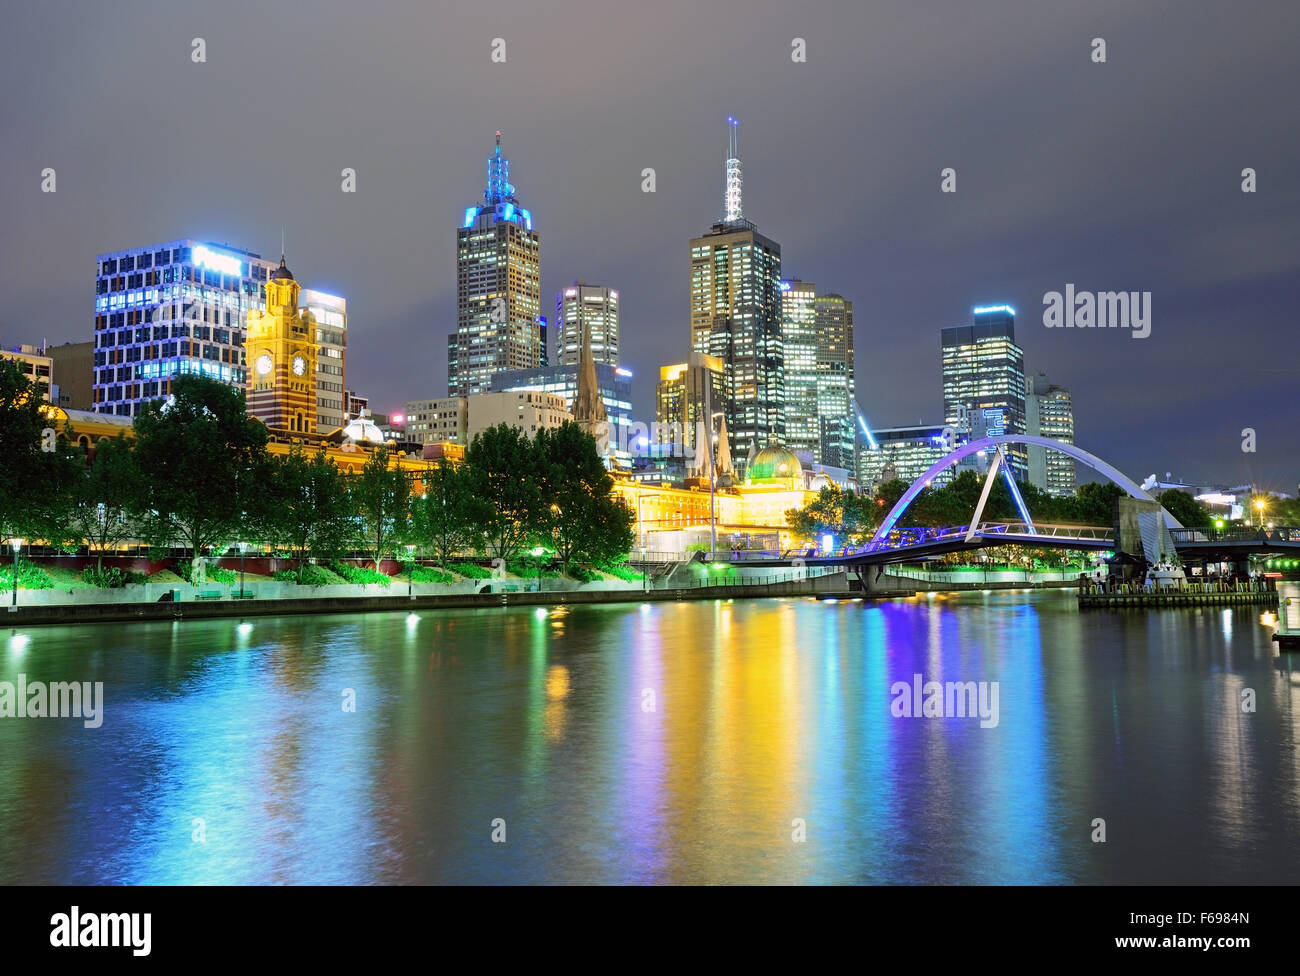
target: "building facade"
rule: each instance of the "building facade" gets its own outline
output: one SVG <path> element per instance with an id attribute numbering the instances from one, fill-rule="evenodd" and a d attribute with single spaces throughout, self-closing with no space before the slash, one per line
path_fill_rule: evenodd
<path id="1" fill-rule="evenodd" d="M 42 399 L 46 402 L 58 406 L 58 389 L 54 386 L 53 369 L 53 359 L 47 353 L 45 346 L 20 344 L 7 349 L 0 348 L 0 359 L 14 362 L 33 384 L 41 390 Z"/>
<path id="2" fill-rule="evenodd" d="M 248 312 L 264 309 L 266 281 L 276 265 L 249 251 L 185 239 L 152 246 L 109 252 L 97 256 L 94 326 L 94 362 L 93 411 L 135 417 L 144 403 L 169 395 L 171 379 L 184 374 L 203 375 L 242 389 L 247 380 L 244 344 Z"/>
<path id="3" fill-rule="evenodd" d="M 282 257 L 279 266 L 271 272 L 266 287 L 266 311 L 253 310 L 248 314 L 246 349 L 250 365 L 247 396 L 247 412 L 274 429 L 294 433 L 316 434 L 317 430 L 317 324 L 311 312 L 300 310 L 300 288 Z"/>
<path id="4" fill-rule="evenodd" d="M 942 425 L 918 425 L 874 430 L 877 448 L 861 452 L 860 459 L 862 485 L 866 488 L 899 478 L 910 485 L 950 451 L 946 449 Z M 954 476 L 954 471 L 950 466 L 934 478 L 933 485 L 938 486 L 949 483 Z"/>
<path id="5" fill-rule="evenodd" d="M 783 361 L 784 365 L 785 421 L 784 445 L 795 453 L 805 463 L 819 462 L 821 458 L 821 428 L 819 416 L 818 377 L 817 295 L 815 284 L 797 279 L 781 281 Z"/>
<path id="6" fill-rule="evenodd" d="M 407 438 L 423 445 L 446 443 L 465 445 L 467 441 L 468 408 L 465 397 L 448 397 L 428 400 L 406 402 L 404 417 Z"/>
<path id="7" fill-rule="evenodd" d="M 319 433 L 329 433 L 344 426 L 345 410 L 347 333 L 347 306 L 344 298 L 316 290 L 303 288 L 300 293 L 299 300 L 302 312 L 309 312 L 315 322 L 318 353 L 316 363 L 316 385 L 317 403 L 316 428 Z"/>
<path id="8" fill-rule="evenodd" d="M 724 363 L 717 357 L 691 352 L 687 362 L 661 367 L 656 393 L 656 414 L 657 432 L 655 440 L 660 447 L 660 453 L 693 461 L 704 450 L 699 431 L 718 430 L 719 425 L 710 415 L 714 413 L 727 414 L 727 393 Z M 686 464 L 687 468 L 698 468 L 699 464 Z"/>
<path id="9" fill-rule="evenodd" d="M 579 364 L 575 363 L 570 365 L 545 366 L 529 370 L 507 371 L 493 375 L 489 388 L 489 392 L 510 392 L 529 391 L 553 393 L 562 397 L 568 410 L 572 411 L 579 385 Z M 595 362 L 597 387 L 611 425 L 611 436 L 617 436 L 616 428 L 631 424 L 631 371 L 607 363 Z"/>
<path id="10" fill-rule="evenodd" d="M 557 351 L 554 362 L 562 366 L 577 366 L 579 362 L 584 332 L 589 335 L 593 360 L 599 366 L 603 364 L 615 368 L 619 366 L 619 291 L 602 286 L 590 285 L 579 278 L 556 295 L 556 321 L 554 327 L 557 338 Z"/>
<path id="11" fill-rule="evenodd" d="M 66 410 L 90 411 L 93 403 L 94 365 L 95 354 L 94 341 L 88 340 L 83 342 L 67 343 L 56 346 L 47 346 L 45 350 L 52 362 L 52 371 L 57 380 L 58 405 Z"/>
<path id="12" fill-rule="evenodd" d="M 489 391 L 492 374 L 500 371 L 537 368 L 544 363 L 544 328 L 540 315 L 540 235 L 534 228 L 531 212 L 522 207 L 509 180 L 509 163 L 501 154 L 501 134 L 497 132 L 495 152 L 487 161 L 487 183 L 481 204 L 467 208 L 457 234 L 457 331 L 448 337 L 448 395 L 466 396 Z"/>
<path id="13" fill-rule="evenodd" d="M 1014 331 L 1014 309 L 1006 305 L 975 307 L 971 325 L 943 328 L 941 335 L 943 395 L 945 424 L 954 428 L 961 441 L 981 434 L 1022 434 L 1026 432 L 1025 383 L 1023 352 L 1016 343 Z M 1027 476 L 1027 453 L 1022 445 L 1012 445 L 1005 451 L 1014 477 L 1022 482 Z"/>
<path id="14" fill-rule="evenodd" d="M 1072 395 L 1070 390 L 1052 383 L 1046 374 L 1041 372 L 1029 379 L 1026 407 L 1028 433 L 1057 440 L 1070 444 L 1074 444 L 1074 423 Z M 1076 471 L 1074 459 L 1059 452 L 1030 444 L 1027 451 L 1029 482 L 1047 493 L 1058 497 L 1073 495 L 1076 489 Z"/>
<path id="15" fill-rule="evenodd" d="M 816 311 L 817 360 L 816 365 L 817 403 L 820 443 L 819 462 L 856 473 L 856 461 L 859 442 L 855 377 L 854 316 L 853 302 L 835 293 L 817 295 Z"/>

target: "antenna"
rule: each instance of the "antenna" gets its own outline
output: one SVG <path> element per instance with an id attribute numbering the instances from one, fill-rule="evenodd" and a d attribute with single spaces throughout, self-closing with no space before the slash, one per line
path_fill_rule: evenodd
<path id="1" fill-rule="evenodd" d="M 286 252 L 285 243 L 285 230 L 282 224 L 282 245 L 281 249 L 282 253 L 282 260 L 284 257 Z"/>
<path id="2" fill-rule="evenodd" d="M 733 116 L 728 116 L 728 157 L 726 161 L 726 182 L 724 198 L 724 221 L 729 222 L 743 220 L 741 163 L 738 152 L 738 122 Z"/>

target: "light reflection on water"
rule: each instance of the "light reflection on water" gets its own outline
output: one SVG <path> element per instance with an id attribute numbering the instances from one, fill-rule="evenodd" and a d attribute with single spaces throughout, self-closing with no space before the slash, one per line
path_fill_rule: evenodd
<path id="1" fill-rule="evenodd" d="M 242 635 L 237 620 L 34 628 L 0 642 L 0 681 L 104 681 L 104 726 L 92 731 L 76 720 L 0 719 L 0 880 L 8 883 L 773 882 L 1055 882 L 1300 880 L 1300 794 L 1293 709 L 1300 704 L 1300 681 L 1269 639 L 1271 623 L 1257 607 L 1079 614 L 1069 593 L 990 592 L 874 603 L 767 600 L 356 615 L 256 620 Z M 890 687 L 919 673 L 927 680 L 999 682 L 999 725 L 982 729 L 977 719 L 894 719 Z M 1091 843 L 1093 819 L 1106 820 L 1107 843 Z M 491 843 L 495 820 L 504 820 L 506 844 Z M 806 825 L 806 843 L 792 842 L 796 820 Z M 1255 692 L 1255 712 L 1240 707 L 1246 690 Z"/>

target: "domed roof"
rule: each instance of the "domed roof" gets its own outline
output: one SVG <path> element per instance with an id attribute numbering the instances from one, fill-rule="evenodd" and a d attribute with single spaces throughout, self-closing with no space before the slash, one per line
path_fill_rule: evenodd
<path id="1" fill-rule="evenodd" d="M 283 254 L 279 266 L 271 272 L 269 277 L 273 280 L 294 280 L 292 273 L 286 266 Z"/>
<path id="2" fill-rule="evenodd" d="M 776 444 L 770 444 L 758 452 L 749 468 L 748 477 L 751 481 L 797 479 L 802 477 L 802 466 L 796 455 L 788 449 Z"/>
<path id="3" fill-rule="evenodd" d="M 349 422 L 343 430 L 343 437 L 355 443 L 384 444 L 384 436 L 379 427 L 368 417 L 358 417 Z"/>

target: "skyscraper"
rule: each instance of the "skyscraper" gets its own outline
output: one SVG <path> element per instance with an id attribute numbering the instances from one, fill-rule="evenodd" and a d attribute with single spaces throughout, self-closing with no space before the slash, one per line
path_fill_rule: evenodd
<path id="1" fill-rule="evenodd" d="M 854 357 L 854 311 L 852 302 L 835 293 L 816 296 L 816 388 L 820 443 L 819 462 L 856 472 L 858 438 Z"/>
<path id="2" fill-rule="evenodd" d="M 557 364 L 566 366 L 579 364 L 584 332 L 589 336 L 593 359 L 596 364 L 619 365 L 619 293 L 607 287 L 590 285 L 579 278 L 556 295 Z"/>
<path id="3" fill-rule="evenodd" d="M 1072 395 L 1069 390 L 1051 383 L 1047 375 L 1041 372 L 1027 381 L 1029 386 L 1026 402 L 1026 421 L 1028 434 L 1051 438 L 1070 444 L 1074 444 L 1074 425 Z M 1029 482 L 1051 495 L 1064 496 L 1073 494 L 1076 488 L 1076 473 L 1074 460 L 1060 452 L 1032 445 L 1027 450 Z"/>
<path id="4" fill-rule="evenodd" d="M 718 357 L 724 363 L 729 397 L 728 427 L 736 456 L 754 455 L 771 441 L 782 442 L 785 436 L 785 399 L 781 312 L 781 246 L 758 232 L 755 225 L 743 217 L 740 162 L 736 141 L 737 123 L 729 118 L 729 141 L 724 199 L 724 217 L 705 234 L 690 241 L 691 351 Z"/>
<path id="5" fill-rule="evenodd" d="M 320 350 L 317 359 L 317 404 L 316 430 L 323 435 L 344 426 L 344 391 L 346 387 L 347 308 L 345 298 L 315 290 L 302 288 L 299 298 L 303 313 L 310 312 L 315 322 L 317 344 Z"/>
<path id="6" fill-rule="evenodd" d="M 804 464 L 821 461 L 821 443 L 818 394 L 818 352 L 816 288 L 814 284 L 796 279 L 781 281 L 783 362 L 785 383 L 785 446 L 796 454 Z"/>
<path id="7" fill-rule="evenodd" d="M 501 155 L 501 132 L 496 133 L 496 148 L 487 165 L 487 183 L 481 204 L 467 208 L 457 235 L 457 333 L 448 336 L 448 385 L 450 395 L 470 395 L 488 391 L 491 374 L 502 370 L 535 368 L 544 364 L 543 333 L 540 317 L 540 238 L 529 211 L 521 207 L 510 182 L 508 161 Z"/>
<path id="8" fill-rule="evenodd" d="M 1022 350 L 1014 340 L 1014 309 L 1007 305 L 974 307 L 972 325 L 943 328 L 941 333 L 944 422 L 955 429 L 962 440 L 989 435 L 1025 433 L 1025 381 Z M 1023 445 L 1011 445 L 1004 449 L 1014 477 L 1022 481 L 1027 477 L 1027 456 Z"/>
<path id="9" fill-rule="evenodd" d="M 276 265 L 249 251 L 186 239 L 140 248 L 98 254 L 94 328 L 95 349 L 93 395 L 95 412 L 135 417 L 143 403 L 169 395 L 171 378 L 182 373 L 203 375 L 242 389 L 247 381 L 244 347 L 248 312 L 264 308 L 266 280 Z"/>

